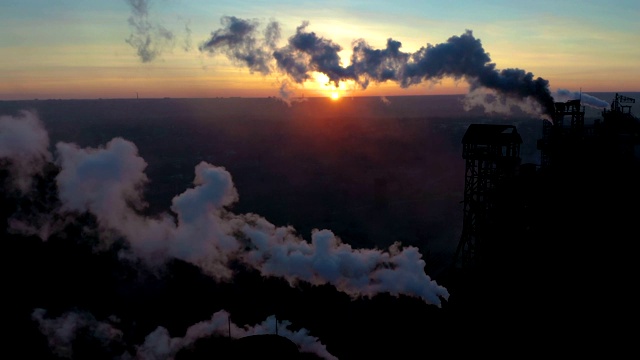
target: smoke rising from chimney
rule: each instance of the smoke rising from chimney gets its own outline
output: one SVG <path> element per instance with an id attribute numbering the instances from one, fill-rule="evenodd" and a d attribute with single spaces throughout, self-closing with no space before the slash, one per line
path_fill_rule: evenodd
<path id="1" fill-rule="evenodd" d="M 385 49 L 373 49 L 364 39 L 355 40 L 349 66 L 342 66 L 339 54 L 343 47 L 308 30 L 309 23 L 304 21 L 283 47 L 275 48 L 276 37 L 266 35 L 261 39 L 257 37 L 259 24 L 256 20 L 244 20 L 233 17 L 225 17 L 221 20 L 224 28 L 214 31 L 211 38 L 200 47 L 212 54 L 223 53 L 233 60 L 265 75 L 276 71 L 285 75 L 298 85 L 310 79 L 313 72 L 324 73 L 337 88 L 341 81 L 353 81 L 365 90 L 369 84 L 390 81 L 396 82 L 403 88 L 448 77 L 458 80 L 464 79 L 469 83 L 471 91 L 478 89 L 489 89 L 502 98 L 520 101 L 531 99 L 538 105 L 540 114 L 552 116 L 554 107 L 548 81 L 524 70 L 515 68 L 498 70 L 483 47 L 480 40 L 474 37 L 471 30 L 466 30 L 461 36 L 452 36 L 444 43 L 434 45 L 428 44 L 413 53 L 401 52 L 402 42 L 388 38 Z M 277 27 L 272 21 L 267 28 Z"/>

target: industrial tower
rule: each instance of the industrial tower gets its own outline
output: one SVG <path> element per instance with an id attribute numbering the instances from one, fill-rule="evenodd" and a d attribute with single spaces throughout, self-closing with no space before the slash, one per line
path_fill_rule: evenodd
<path id="1" fill-rule="evenodd" d="M 463 157 L 466 161 L 463 218 L 463 227 L 460 241 L 457 248 L 454 260 L 454 266 L 467 268 L 476 266 L 482 263 L 484 251 L 490 238 L 493 227 L 491 214 L 494 206 L 495 191 L 502 181 L 515 175 L 520 163 L 520 147 L 522 140 L 514 125 L 478 124 L 471 124 L 462 139 L 463 149 Z"/>
<path id="2" fill-rule="evenodd" d="M 590 132 L 585 131 L 584 120 L 585 109 L 581 104 L 581 100 L 578 99 L 565 102 L 556 102 L 552 121 L 543 120 L 543 130 L 542 139 L 538 140 L 537 147 L 541 152 L 541 168 L 547 168 L 552 165 L 552 159 L 561 151 L 558 146 L 567 144 L 570 140 L 579 141 L 583 140 L 584 136 L 589 134 Z M 569 117 L 570 121 L 568 125 L 564 123 L 565 117 Z"/>

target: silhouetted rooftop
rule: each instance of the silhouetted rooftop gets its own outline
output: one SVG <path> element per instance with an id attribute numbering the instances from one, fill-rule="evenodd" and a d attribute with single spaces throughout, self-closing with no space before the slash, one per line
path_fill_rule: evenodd
<path id="1" fill-rule="evenodd" d="M 521 136 L 517 133 L 516 127 L 512 125 L 488 124 L 470 124 L 462 140 L 462 144 L 476 144 L 499 145 L 516 143 L 521 144 L 522 140 Z"/>

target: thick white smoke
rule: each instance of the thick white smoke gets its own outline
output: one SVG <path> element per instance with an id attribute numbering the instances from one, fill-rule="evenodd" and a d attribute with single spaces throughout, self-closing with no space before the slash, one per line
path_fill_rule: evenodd
<path id="1" fill-rule="evenodd" d="M 256 335 L 273 334 L 277 327 L 279 335 L 291 340 L 298 348 L 300 352 L 314 354 L 323 359 L 333 360 L 337 358 L 331 354 L 318 338 L 313 336 L 306 329 L 290 330 L 291 322 L 287 321 L 276 321 L 275 316 L 270 316 L 261 323 L 251 326 L 245 326 L 241 327 L 230 321 L 230 314 L 222 309 L 212 315 L 211 319 L 197 323 L 187 328 L 184 337 L 171 337 L 167 329 L 160 326 L 146 336 L 143 344 L 131 344 L 136 350 L 134 355 L 125 351 L 114 355 L 114 359 L 163 360 L 173 360 L 179 351 L 193 345 L 197 340 L 205 338 L 229 336 L 235 339 Z M 99 321 L 92 314 L 83 312 L 68 312 L 56 317 L 48 317 L 46 309 L 35 309 L 32 314 L 32 319 L 36 321 L 42 334 L 47 338 L 49 347 L 54 354 L 66 358 L 73 358 L 73 344 L 81 334 L 99 342 L 103 349 L 124 348 L 123 337 L 123 332 L 115 326 L 118 321 Z"/>
<path id="2" fill-rule="evenodd" d="M 17 189 L 23 192 L 27 192 L 31 185 L 33 176 L 41 172 L 45 164 L 52 159 L 49 150 L 49 139 L 48 134 L 44 127 L 35 113 L 27 111 L 23 111 L 17 116 L 0 116 L 0 161 L 7 161 L 12 177 L 12 182 Z"/>
<path id="3" fill-rule="evenodd" d="M 104 240 L 110 240 L 115 236 L 127 239 L 135 256 L 148 261 L 151 265 L 160 265 L 173 258 L 180 259 L 200 267 L 207 274 L 219 280 L 231 279 L 233 275 L 232 262 L 239 262 L 257 270 L 263 275 L 283 278 L 293 285 L 300 281 L 318 285 L 331 284 L 337 289 L 354 297 L 371 296 L 381 293 L 419 297 L 428 304 L 439 306 L 450 294 L 424 273 L 425 263 L 417 248 L 394 245 L 387 250 L 373 249 L 355 249 L 343 242 L 329 230 L 313 230 L 311 242 L 301 238 L 291 226 L 276 226 L 257 214 L 234 214 L 229 208 L 239 199 L 229 171 L 202 161 L 196 166 L 193 187 L 174 197 L 170 211 L 154 217 L 144 216 L 140 211 L 146 206 L 142 194 L 148 179 L 144 172 L 147 165 L 134 144 L 121 138 L 115 138 L 100 148 L 81 148 L 74 144 L 60 143 L 56 145 L 56 163 L 59 167 L 56 183 L 61 204 L 59 212 L 64 219 L 68 214 L 88 212 L 96 216 Z M 5 126 L 10 129 L 20 129 L 21 136 L 37 148 L 33 149 L 22 143 L 23 152 L 42 161 L 47 158 L 44 148 L 46 133 L 36 117 L 32 116 L 17 126 Z M 0 144 L 0 148 L 7 149 L 12 147 L 12 138 L 6 137 L 8 145 Z M 14 124 L 16 119 L 11 118 L 5 123 Z M 23 223 L 21 228 L 28 228 L 28 224 Z"/>
<path id="4" fill-rule="evenodd" d="M 571 100 L 581 100 L 582 105 L 598 109 L 603 109 L 609 107 L 609 103 L 606 101 L 593 96 L 586 93 L 578 92 L 573 92 L 569 90 L 565 89 L 558 89 L 553 98 L 560 102 L 565 102 Z"/>

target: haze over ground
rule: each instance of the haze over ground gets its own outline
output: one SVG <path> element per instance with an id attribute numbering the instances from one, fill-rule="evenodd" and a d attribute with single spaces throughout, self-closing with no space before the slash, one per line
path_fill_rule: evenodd
<path id="1" fill-rule="evenodd" d="M 459 238 L 463 170 L 459 140 L 470 122 L 515 124 L 524 136 L 523 161 L 537 162 L 534 146 L 542 121 L 553 113 L 553 102 L 580 98 L 591 115 L 598 116 L 616 91 L 638 98 L 638 3 L 621 1 L 610 7 L 597 2 L 513 2 L 430 4 L 367 2 L 366 7 L 348 2 L 273 2 L 238 6 L 237 2 L 162 1 L 82 2 L 9 1 L 0 15 L 0 100 L 42 99 L 38 101 L 1 101 L 0 161 L 3 181 L 3 232 L 11 258 L 4 264 L 10 303 L 5 314 L 16 338 L 33 340 L 30 355 L 56 357 L 177 357 L 181 350 L 192 351 L 197 338 L 233 331 L 233 337 L 271 330 L 284 315 L 281 331 L 306 354 L 354 359 L 372 354 L 411 354 L 428 337 L 445 349 L 462 332 L 477 329 L 472 321 L 457 322 L 489 308 L 503 315 L 522 304 L 483 295 L 515 297 L 508 289 L 524 290 L 505 274 L 481 279 L 486 288 L 474 310 L 450 318 L 437 310 L 451 295 L 437 280 Z M 536 312 L 506 320 L 502 325 L 526 325 Z M 435 326 L 413 333 L 406 319 Z M 459 94 L 447 97 L 397 97 L 396 95 Z M 555 279 L 551 279 L 557 296 L 568 291 Z M 548 302 L 531 308 L 541 312 L 554 309 Z M 89 99 L 84 101 L 49 101 L 45 99 Z"/>
<path id="2" fill-rule="evenodd" d="M 110 315 L 121 317 L 121 323 L 108 321 L 124 338 L 110 340 L 101 351 L 140 352 L 144 339 L 159 325 L 172 331 L 157 330 L 155 337 L 183 337 L 187 328 L 223 310 L 253 326 L 276 312 L 311 332 L 310 344 L 326 344 L 330 354 L 347 359 L 365 351 L 362 345 L 373 336 L 390 343 L 366 351 L 387 352 L 400 340 L 419 344 L 424 332 L 409 335 L 405 316 L 417 316 L 425 324 L 442 318 L 422 301 L 412 301 L 413 295 L 395 300 L 384 290 L 373 301 L 341 299 L 339 290 L 350 292 L 344 283 L 309 289 L 309 277 L 288 290 L 276 279 L 284 275 L 273 267 L 267 274 L 276 275 L 264 284 L 238 272 L 230 284 L 215 282 L 226 273 L 198 259 L 209 250 L 190 251 L 168 250 L 186 262 L 203 266 L 205 277 L 171 260 L 159 276 L 150 274 L 135 257 L 146 258 L 157 245 L 113 243 L 113 234 L 95 231 L 114 229 L 134 239 L 145 233 L 149 223 L 160 225 L 167 219 L 153 217 L 170 210 L 199 231 L 220 231 L 191 222 L 207 212 L 196 200 L 204 188 L 193 185 L 194 167 L 223 175 L 228 170 L 239 196 L 234 204 L 232 192 L 211 193 L 213 204 L 229 204 L 230 214 L 248 214 L 241 222 L 268 221 L 278 227 L 291 226 L 302 239 L 309 239 L 312 228 L 327 229 L 355 249 L 370 249 L 372 255 L 400 240 L 403 247 L 416 246 L 425 263 L 409 271 L 436 276 L 446 266 L 459 239 L 464 166 L 459 143 L 468 123 L 516 123 L 525 141 L 522 155 L 536 161 L 533 144 L 541 132 L 541 120 L 525 115 L 486 115 L 481 107 L 469 112 L 456 107 L 464 102 L 464 95 L 426 98 L 358 98 L 337 103 L 327 99 L 310 99 L 290 107 L 275 99 L 208 99 L 108 100 L 2 102 L 4 132 L 22 128 L 18 134 L 40 134 L 34 137 L 4 137 L 25 140 L 3 143 L 3 156 L 29 165 L 33 162 L 16 154 L 34 154 L 33 159 L 53 160 L 65 170 L 55 178 L 63 206 L 43 200 L 7 208 L 9 245 L 18 256 L 6 264 L 8 274 L 16 274 L 15 267 L 33 266 L 28 276 L 22 271 L 6 280 L 21 294 L 13 298 L 24 310 L 12 316 L 31 314 L 41 323 L 41 334 L 32 333 L 34 341 L 48 335 L 54 354 L 66 351 L 72 342 L 55 336 L 62 323 L 79 321 L 80 329 L 90 330 Z M 119 193 L 132 195 L 138 192 L 151 206 L 137 216 L 127 205 L 116 201 Z M 144 169 L 149 184 L 137 190 L 127 185 L 136 169 Z M 316 302 L 325 311 L 335 311 L 330 324 L 321 322 L 308 307 Z M 16 126 L 41 117 L 48 136 L 40 130 Z M 153 306 L 142 312 L 152 303 L 182 305 L 153 320 L 161 309 Z M 361 317 L 370 317 L 396 329 L 394 336 Z M 23 319 L 14 322 L 23 334 L 36 330 Z M 97 215 L 97 228 L 89 218 L 72 215 L 75 209 Z M 448 330 L 431 329 L 426 333 L 451 341 Z M 217 333 L 224 336 L 221 313 L 215 316 Z M 137 318 L 145 328 L 133 331 L 130 321 Z M 174 352 L 193 343 L 179 339 Z M 185 248 L 201 246 L 184 237 Z M 83 223 L 83 235 L 70 235 Z M 333 340 L 347 334 L 352 338 L 348 342 Z M 8 150 L 32 144 L 20 153 Z M 68 281 L 63 293 L 53 290 Z M 330 232 L 315 233 L 316 241 Z M 54 255 L 46 261 L 36 260 L 47 254 Z M 31 171 L 16 173 L 29 179 Z M 147 258 L 162 263 L 164 256 Z M 40 284 L 27 290 L 24 283 Z M 16 196 L 15 189 L 6 194 L 11 199 Z M 339 324 L 350 327 L 336 333 Z M 79 313 L 66 313 L 71 309 L 84 309 Z M 121 272 L 139 275 L 122 277 Z M 180 201 L 170 199 L 182 193 Z M 192 204 L 182 208 L 181 200 Z M 72 178 L 87 177 L 78 183 Z M 26 116 L 21 109 L 33 110 Z M 265 299 L 259 307 L 256 299 Z M 396 314 L 404 306 L 403 315 Z"/>

